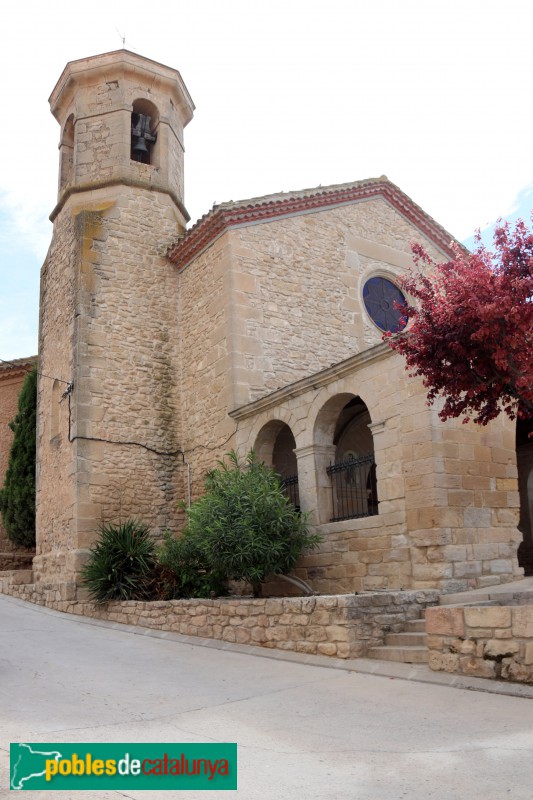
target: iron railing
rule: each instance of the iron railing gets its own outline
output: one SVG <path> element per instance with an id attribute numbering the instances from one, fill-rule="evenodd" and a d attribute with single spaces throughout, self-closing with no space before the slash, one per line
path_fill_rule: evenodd
<path id="1" fill-rule="evenodd" d="M 286 477 L 280 478 L 282 488 L 290 501 L 299 512 L 300 508 L 298 474 Z"/>
<path id="2" fill-rule="evenodd" d="M 378 511 L 378 506 L 375 459 L 373 453 L 366 456 L 347 460 L 341 463 L 331 464 L 327 469 L 327 474 L 331 477 L 333 509 L 333 515 L 330 521 L 335 521 L 376 515 Z"/>

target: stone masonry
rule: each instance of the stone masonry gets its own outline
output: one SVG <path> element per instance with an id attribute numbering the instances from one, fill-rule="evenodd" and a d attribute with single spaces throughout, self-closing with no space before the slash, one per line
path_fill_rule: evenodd
<path id="1" fill-rule="evenodd" d="M 55 585 L 25 583 L 31 576 L 31 572 L 27 574 L 0 574 L 0 592 L 60 611 L 126 624 L 229 642 L 292 651 L 306 654 L 350 658 L 363 657 L 369 648 L 383 644 L 385 632 L 401 631 L 407 620 L 418 619 L 425 609 L 438 602 L 438 591 L 431 591 L 296 598 L 235 598 L 201 599 L 148 602 L 137 601 L 115 602 L 102 606 L 76 599 L 75 583 Z"/>
<path id="2" fill-rule="evenodd" d="M 322 592 L 436 586 L 452 591 L 511 580 L 522 573 L 516 561 L 517 529 L 516 457 L 512 425 L 502 419 L 483 431 L 454 422 L 443 424 L 427 405 L 421 382 L 407 379 L 402 360 L 379 343 L 382 336 L 360 307 L 364 281 L 373 274 L 400 275 L 410 265 L 409 242 L 418 237 L 439 258 L 443 245 L 435 246 L 380 198 L 282 218 L 283 195 L 257 199 L 258 210 L 280 203 L 280 219 L 243 224 L 240 213 L 255 207 L 252 201 L 235 209 L 235 226 L 217 227 L 218 236 L 194 258 L 187 258 L 187 237 L 176 245 L 171 258 L 181 267 L 182 297 L 192 297 L 182 318 L 191 357 L 184 358 L 182 405 L 193 424 L 184 431 L 185 450 L 196 454 L 192 461 L 194 495 L 200 489 L 204 469 L 234 443 L 242 454 L 253 446 L 272 464 L 274 445 L 264 434 L 268 427 L 284 422 L 295 438 L 301 504 L 326 535 L 319 552 L 304 558 L 297 573 Z M 331 524 L 331 490 L 324 473 L 332 455 L 334 411 L 357 395 L 364 400 L 372 421 L 380 500 L 379 517 Z M 204 217 L 188 236 L 193 242 L 210 220 Z M 235 439 L 226 412 L 238 423 Z M 203 331 L 199 342 L 192 334 L 195 329 Z M 201 295 L 195 314 L 193 296 Z"/>
<path id="3" fill-rule="evenodd" d="M 62 159 L 68 159 L 68 169 L 61 169 L 58 204 L 53 213 L 54 238 L 42 272 L 40 342 L 41 372 L 56 379 L 42 378 L 39 383 L 38 472 L 37 501 L 38 553 L 34 566 L 38 577 L 66 581 L 75 577 L 101 521 L 138 517 L 155 529 L 175 529 L 179 519 L 178 501 L 186 495 L 179 443 L 180 431 L 177 360 L 178 340 L 174 326 L 178 280 L 159 250 L 185 228 L 187 217 L 182 202 L 183 128 L 192 115 L 192 103 L 178 73 L 125 51 L 68 64 L 49 101 L 64 133 L 74 119 L 74 143 L 72 152 L 62 146 Z M 131 108 L 141 101 L 158 110 L 157 143 L 151 165 L 130 160 Z"/>
<path id="4" fill-rule="evenodd" d="M 195 109 L 179 72 L 125 50 L 68 63 L 49 100 L 60 127 L 59 189 L 52 244 L 42 272 L 40 344 L 41 378 L 39 382 L 36 582 L 45 585 L 74 584 L 101 522 L 136 517 L 150 526 L 156 536 L 166 529 L 178 532 L 185 522 L 178 501 L 202 494 L 204 474 L 233 447 L 242 456 L 254 446 L 266 462 L 297 473 L 300 506 L 324 537 L 319 549 L 303 558 L 295 572 L 322 593 L 429 589 L 453 591 L 511 581 L 523 573 L 516 559 L 519 497 L 513 425 L 501 418 L 485 428 L 438 420 L 438 407 L 428 408 L 422 382 L 408 377 L 402 359 L 387 348 L 363 301 L 364 287 L 372 277 L 394 283 L 411 266 L 410 242 L 420 241 L 437 260 L 451 257 L 450 235 L 385 177 L 217 205 L 190 229 L 184 202 L 184 130 Z M 327 466 L 352 452 L 373 457 L 376 489 L 360 485 L 364 512 L 341 515 Z M 132 126 L 136 114 L 148 115 L 153 139 L 143 164 L 134 158 Z M 339 492 L 349 492 L 349 474 Z"/>
<path id="5" fill-rule="evenodd" d="M 533 609 L 531 593 L 526 593 L 518 605 L 469 606 L 464 608 L 446 607 L 431 608 L 426 611 L 426 630 L 428 634 L 429 664 L 431 669 L 472 676 L 529 683 L 533 683 Z"/>

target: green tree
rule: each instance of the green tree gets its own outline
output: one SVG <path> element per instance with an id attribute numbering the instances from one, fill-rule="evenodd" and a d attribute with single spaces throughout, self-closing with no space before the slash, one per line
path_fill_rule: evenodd
<path id="1" fill-rule="evenodd" d="M 439 396 L 445 400 L 438 416 L 443 419 L 462 417 L 484 426 L 503 412 L 511 418 L 531 419 L 533 415 L 533 230 L 519 219 L 512 228 L 508 222 L 500 222 L 494 229 L 494 251 L 487 250 L 478 234 L 478 245 L 473 253 L 466 253 L 457 246 L 455 259 L 437 264 L 420 244 L 411 244 L 416 268 L 401 281 L 402 286 L 414 300 L 403 310 L 410 324 L 398 334 L 384 334 L 389 345 L 404 356 L 411 375 L 421 376 L 431 404 Z"/>
<path id="2" fill-rule="evenodd" d="M 261 462 L 252 450 L 242 465 L 235 452 L 229 453 L 229 465 L 219 461 L 219 467 L 209 472 L 205 479 L 206 494 L 191 506 L 184 539 L 201 557 L 208 570 L 223 574 L 230 580 L 245 580 L 252 584 L 254 595 L 260 595 L 262 581 L 272 574 L 286 574 L 291 571 L 304 550 L 316 548 L 320 540 L 320 535 L 308 532 L 307 518 L 295 509 L 282 490 L 279 478 L 273 469 Z"/>
<path id="3" fill-rule="evenodd" d="M 35 367 L 26 376 L 19 396 L 17 416 L 8 424 L 14 434 L 4 485 L 0 492 L 0 509 L 4 526 L 10 540 L 18 546 L 31 547 L 35 546 L 35 482 L 36 460 L 36 409 L 37 387 L 37 371 Z"/>

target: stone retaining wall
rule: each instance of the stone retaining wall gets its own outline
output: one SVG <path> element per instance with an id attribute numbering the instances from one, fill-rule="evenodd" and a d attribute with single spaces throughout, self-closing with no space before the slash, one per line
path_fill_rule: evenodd
<path id="1" fill-rule="evenodd" d="M 18 550 L 13 547 L 11 550 L 6 550 L 6 552 L 0 552 L 0 571 L 23 569 L 24 570 L 31 570 L 32 567 L 32 563 L 35 553 L 34 551 L 30 551 Z"/>
<path id="2" fill-rule="evenodd" d="M 437 604 L 439 594 L 437 590 L 372 593 L 290 598 L 233 598 L 199 599 L 151 602 L 130 601 L 110 603 L 103 608 L 82 600 L 81 593 L 72 582 L 55 585 L 24 583 L 32 578 L 27 572 L 0 573 L 0 592 L 61 611 L 101 619 L 218 640 L 341 658 L 364 657 L 367 648 L 383 644 L 385 632 L 402 630 L 406 620 L 420 618 L 426 606 Z"/>
<path id="3" fill-rule="evenodd" d="M 523 596 L 520 605 L 498 605 L 457 608 L 438 607 L 429 609 L 426 613 L 426 630 L 428 634 L 429 662 L 430 669 L 465 675 L 529 683 L 533 683 L 533 608 L 531 596 Z"/>

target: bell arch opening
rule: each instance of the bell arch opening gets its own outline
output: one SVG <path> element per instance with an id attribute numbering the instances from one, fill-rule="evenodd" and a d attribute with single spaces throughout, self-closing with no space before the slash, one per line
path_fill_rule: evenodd
<path id="1" fill-rule="evenodd" d="M 132 106 L 131 121 L 131 147 L 130 154 L 131 160 L 148 165 L 157 166 L 157 144 L 159 121 L 159 112 L 157 108 L 151 101 L 142 98 L 134 101 Z"/>
<path id="2" fill-rule="evenodd" d="M 62 131 L 60 143 L 60 160 L 59 183 L 60 191 L 72 182 L 74 173 L 74 158 L 75 134 L 74 115 L 71 114 L 66 121 Z"/>

